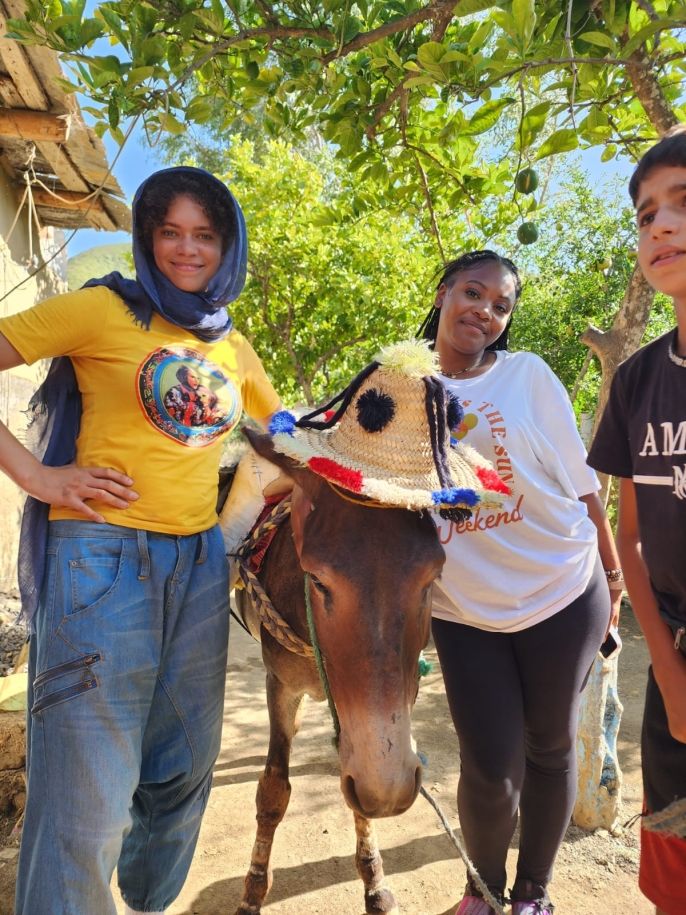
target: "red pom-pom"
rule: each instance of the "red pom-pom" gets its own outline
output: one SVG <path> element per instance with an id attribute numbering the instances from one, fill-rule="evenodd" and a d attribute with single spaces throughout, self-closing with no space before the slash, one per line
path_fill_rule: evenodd
<path id="1" fill-rule="evenodd" d="M 511 489 L 501 480 L 496 471 L 486 468 L 477 468 L 476 471 L 477 476 L 485 489 L 489 491 L 496 492 L 506 495 L 511 495 Z"/>
<path id="2" fill-rule="evenodd" d="M 326 410 L 324 413 L 324 419 L 327 423 L 328 422 L 332 419 L 335 414 L 335 410 L 331 409 L 330 410 Z"/>
<path id="3" fill-rule="evenodd" d="M 313 457 L 308 461 L 308 465 L 312 471 L 324 477 L 332 482 L 336 483 L 353 492 L 359 493 L 362 491 L 363 477 L 361 472 L 347 468 L 330 459 L 321 457 Z"/>

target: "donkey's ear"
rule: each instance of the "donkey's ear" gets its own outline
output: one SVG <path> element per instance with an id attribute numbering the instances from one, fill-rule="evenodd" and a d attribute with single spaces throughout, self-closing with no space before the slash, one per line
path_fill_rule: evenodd
<path id="1" fill-rule="evenodd" d="M 293 459 L 275 450 L 271 436 L 265 433 L 260 433 L 249 427 L 244 426 L 241 431 L 248 440 L 253 449 L 262 457 L 277 466 L 286 474 L 296 481 L 303 475 L 307 475 L 308 471 Z"/>

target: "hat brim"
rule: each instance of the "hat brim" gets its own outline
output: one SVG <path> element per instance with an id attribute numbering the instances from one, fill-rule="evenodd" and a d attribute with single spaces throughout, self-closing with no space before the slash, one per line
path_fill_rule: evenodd
<path id="1" fill-rule="evenodd" d="M 468 446 L 461 445 L 448 451 L 447 456 L 451 476 L 456 485 L 449 489 L 442 488 L 436 473 L 431 479 L 424 474 L 419 480 L 395 475 L 386 467 L 362 466 L 334 448 L 331 442 L 332 430 L 320 430 L 296 428 L 292 433 L 277 433 L 272 436 L 275 450 L 294 459 L 331 483 L 348 491 L 385 505 L 413 510 L 453 508 L 471 509 L 478 505 L 500 506 L 503 495 L 509 494 L 509 489 L 502 482 L 490 464 L 480 457 L 476 451 Z"/>

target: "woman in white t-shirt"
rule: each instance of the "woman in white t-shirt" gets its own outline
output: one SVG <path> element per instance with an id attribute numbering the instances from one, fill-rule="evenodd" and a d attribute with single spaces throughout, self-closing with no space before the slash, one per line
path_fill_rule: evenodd
<path id="1" fill-rule="evenodd" d="M 433 592 L 433 632 L 460 747 L 459 815 L 468 853 L 493 896 L 505 899 L 507 850 L 520 814 L 520 838 L 517 871 L 511 894 L 513 915 L 550 915 L 553 910 L 547 891 L 555 858 L 570 819 L 576 792 L 575 740 L 580 695 L 592 663 L 621 599 L 621 590 L 609 588 L 617 576 L 618 559 L 593 472 L 587 465 L 571 406 L 563 386 L 541 358 L 531 353 L 511 353 L 506 350 L 508 329 L 522 286 L 514 263 L 489 250 L 467 253 L 447 265 L 439 283 L 434 306 L 419 331 L 436 349 L 447 389 L 458 396 L 464 413 L 453 434 L 491 460 L 512 494 L 499 509 L 477 508 L 469 519 L 458 523 L 439 520 L 439 532 L 448 559 Z M 490 915 L 494 911 L 470 882 L 454 915 Z"/>

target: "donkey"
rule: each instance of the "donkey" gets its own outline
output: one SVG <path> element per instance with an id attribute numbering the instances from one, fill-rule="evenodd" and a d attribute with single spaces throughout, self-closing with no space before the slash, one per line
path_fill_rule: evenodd
<path id="1" fill-rule="evenodd" d="M 388 347 L 326 406 L 298 420 L 285 411 L 273 417 L 269 436 L 246 432 L 255 451 L 293 479 L 290 519 L 277 530 L 257 578 L 241 563 L 246 590 L 238 592 L 238 603 L 250 630 L 260 638 L 267 676 L 270 740 L 266 766 L 257 791 L 257 835 L 238 915 L 258 914 L 271 882 L 269 859 L 275 829 L 285 813 L 290 793 L 288 774 L 290 750 L 305 693 L 318 700 L 327 695 L 338 730 L 342 793 L 354 816 L 357 836 L 356 866 L 364 884 L 366 913 L 390 913 L 397 907 L 386 885 L 371 819 L 403 813 L 413 803 L 421 784 L 421 765 L 411 743 L 410 715 L 418 690 L 418 658 L 429 637 L 432 584 L 446 560 L 430 508 L 448 517 L 459 521 L 472 506 L 506 489 L 491 466 L 473 451 L 450 447 L 450 432 L 461 422 L 461 408 L 447 393 L 435 372 L 435 356 L 420 344 L 414 342 Z"/>
<path id="2" fill-rule="evenodd" d="M 343 495 L 325 480 L 274 449 L 270 437 L 245 430 L 254 449 L 294 479 L 291 516 L 277 531 L 258 578 L 279 614 L 305 643 L 310 641 L 306 613 L 305 572 L 308 576 L 313 620 L 331 694 L 340 723 L 339 749 L 342 793 L 353 813 L 357 838 L 356 865 L 364 884 L 366 913 L 389 913 L 396 910 L 395 898 L 386 886 L 372 819 L 400 814 L 411 806 L 421 785 L 421 765 L 411 741 L 410 715 L 418 690 L 418 658 L 430 635 L 430 589 L 446 558 L 430 513 L 387 507 L 382 510 Z M 285 648 L 262 627 L 262 654 L 265 666 L 270 727 L 269 750 L 257 793 L 257 834 L 238 915 L 258 914 L 271 884 L 270 854 L 275 830 L 285 813 L 291 792 L 288 776 L 291 743 L 297 731 L 304 695 L 320 701 L 326 697 L 314 657 L 306 657 Z M 255 608 L 244 589 L 235 593 L 250 629 L 258 628 Z"/>

